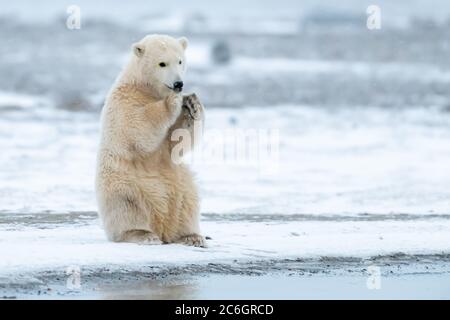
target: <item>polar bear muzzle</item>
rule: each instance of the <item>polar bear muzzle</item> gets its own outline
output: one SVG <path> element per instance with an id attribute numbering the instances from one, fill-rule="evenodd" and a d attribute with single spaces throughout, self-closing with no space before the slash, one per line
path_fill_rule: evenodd
<path id="1" fill-rule="evenodd" d="M 166 85 L 166 87 L 178 93 L 182 91 L 183 87 L 183 81 L 175 81 L 172 86 L 170 86 Z"/>
<path id="2" fill-rule="evenodd" d="M 183 88 L 183 81 L 178 81 L 174 82 L 173 86 L 173 90 L 177 92 L 181 92 Z"/>

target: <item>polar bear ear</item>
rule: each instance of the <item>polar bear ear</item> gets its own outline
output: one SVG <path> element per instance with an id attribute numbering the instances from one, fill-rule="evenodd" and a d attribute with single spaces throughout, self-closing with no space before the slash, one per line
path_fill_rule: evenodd
<path id="1" fill-rule="evenodd" d="M 134 54 L 138 57 L 142 57 L 144 55 L 145 49 L 143 45 L 139 43 L 136 43 L 132 46 Z"/>
<path id="2" fill-rule="evenodd" d="M 186 49 L 188 45 L 188 39 L 186 37 L 182 37 L 178 39 L 179 42 L 183 48 L 184 49 Z"/>

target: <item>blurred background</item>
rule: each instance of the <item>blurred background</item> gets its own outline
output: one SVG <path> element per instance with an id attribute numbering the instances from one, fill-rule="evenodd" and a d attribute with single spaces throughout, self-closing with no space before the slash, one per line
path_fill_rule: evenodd
<path id="1" fill-rule="evenodd" d="M 223 165 L 195 166 L 202 192 L 202 211 L 208 219 L 224 214 L 304 214 L 342 216 L 368 214 L 413 214 L 422 215 L 448 213 L 450 202 L 450 47 L 448 31 L 450 27 L 450 5 L 445 0 L 387 1 L 302 1 L 288 0 L 266 1 L 180 1 L 27 1 L 1 2 L 0 9 L 0 211 L 5 213 L 74 212 L 96 212 L 94 192 L 95 157 L 99 130 L 99 114 L 107 93 L 128 57 L 132 44 L 151 32 L 188 37 L 186 92 L 197 92 L 207 110 L 206 129 L 229 128 L 277 129 L 280 133 L 280 168 L 277 174 L 261 177 L 257 167 Z M 372 4 L 378 5 L 381 11 L 381 30 L 368 30 L 366 8 Z M 71 30 L 66 27 L 68 5 L 77 5 L 81 10 L 81 29 Z"/>

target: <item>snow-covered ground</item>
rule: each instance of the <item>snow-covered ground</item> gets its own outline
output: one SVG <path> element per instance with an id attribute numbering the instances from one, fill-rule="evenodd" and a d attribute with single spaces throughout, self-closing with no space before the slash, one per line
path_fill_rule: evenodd
<path id="1" fill-rule="evenodd" d="M 1 120 L 1 143 L 5 151 L 1 166 L 10 169 L 1 171 L 0 256 L 0 271 L 3 275 L 41 271 L 60 271 L 73 265 L 93 270 L 107 266 L 111 269 L 127 268 L 135 271 L 147 266 L 202 264 L 214 262 L 231 263 L 237 259 L 241 261 L 329 257 L 367 257 L 402 253 L 409 255 L 448 254 L 450 239 L 450 190 L 450 173 L 447 168 L 450 157 L 450 117 L 438 111 L 418 109 L 409 110 L 351 109 L 333 111 L 300 106 L 274 106 L 271 110 L 251 107 L 236 110 L 212 109 L 208 111 L 204 138 L 208 141 L 211 130 L 264 129 L 276 129 L 279 133 L 278 167 L 275 172 L 265 172 L 259 162 L 246 164 L 194 162 L 193 166 L 197 174 L 202 196 L 203 229 L 205 234 L 211 236 L 208 249 L 189 248 L 179 245 L 167 245 L 154 247 L 107 243 L 97 219 L 93 184 L 95 153 L 98 137 L 98 115 L 41 109 L 35 112 L 8 111 Z"/>
<path id="2" fill-rule="evenodd" d="M 94 221 L 84 225 L 65 223 L 55 224 L 44 228 L 26 226 L 13 228 L 2 228 L 0 253 L 2 257 L 0 264 L 2 275 L 14 275 L 40 271 L 64 272 L 68 267 L 76 266 L 89 271 L 107 267 L 111 272 L 123 269 L 138 271 L 145 267 L 177 266 L 214 263 L 231 264 L 237 260 L 241 262 L 267 260 L 331 257 L 359 257 L 366 258 L 379 255 L 384 256 L 401 253 L 407 255 L 430 255 L 447 253 L 450 240 L 450 218 L 423 219 L 407 221 L 396 219 L 392 221 L 361 221 L 357 220 L 343 221 L 336 220 L 322 221 L 289 219 L 289 221 L 278 220 L 248 221 L 228 221 L 225 216 L 222 220 L 211 221 L 206 218 L 202 225 L 204 233 L 212 236 L 207 249 L 187 247 L 180 245 L 144 246 L 129 244 L 115 244 L 107 242 L 102 231 Z"/>
<path id="3" fill-rule="evenodd" d="M 197 175 L 202 195 L 202 211 L 206 213 L 348 215 L 369 214 L 448 214 L 450 198 L 448 161 L 450 157 L 450 114 L 437 110 L 414 108 L 407 110 L 385 110 L 377 108 L 342 108 L 338 110 L 321 109 L 304 106 L 275 106 L 268 108 L 249 107 L 236 109 L 208 109 L 203 146 L 192 160 L 193 168 Z M 0 172 L 1 212 L 33 213 L 46 212 L 71 212 L 96 211 L 93 183 L 99 123 L 97 114 L 81 112 L 76 113 L 37 107 L 32 109 L 4 111 L 0 122 L 0 140 L 4 151 L 0 164 L 5 169 Z M 278 151 L 264 160 L 237 162 L 233 155 L 226 157 L 227 147 L 235 145 L 240 133 L 251 135 L 252 131 L 266 135 L 277 131 Z M 222 154 L 208 156 L 211 144 L 217 145 Z"/>
<path id="4" fill-rule="evenodd" d="M 434 10 L 422 10 L 421 1 L 394 4 L 382 0 L 383 28 L 373 33 L 365 28 L 365 7 L 360 1 L 319 5 L 314 1 L 285 1 L 250 3 L 241 11 L 232 10 L 235 1 L 205 6 L 206 1 L 189 2 L 189 11 L 183 2 L 170 3 L 174 10 L 169 15 L 160 4 L 148 8 L 144 2 L 132 6 L 79 3 L 85 20 L 81 30 L 68 31 L 65 27 L 66 7 L 46 0 L 35 10 L 24 9 L 25 2 L 10 3 L 0 11 L 0 35 L 4 44 L 0 49 L 0 178 L 0 293 L 19 283 L 30 283 L 43 277 L 64 278 L 67 267 L 79 266 L 83 272 L 156 273 L 160 270 L 200 268 L 201 272 L 243 273 L 258 270 L 263 272 L 283 261 L 294 261 L 298 270 L 308 258 L 323 269 L 328 267 L 321 261 L 335 261 L 342 265 L 357 259 L 377 264 L 375 257 L 407 257 L 404 263 L 425 262 L 441 273 L 448 273 L 450 234 L 450 73 L 448 31 L 449 6 L 443 1 L 437 1 Z M 189 36 L 187 90 L 197 92 L 207 109 L 204 143 L 191 161 L 201 190 L 202 230 L 210 237 L 208 250 L 178 245 L 145 246 L 107 243 L 97 219 L 94 186 L 95 159 L 99 130 L 99 111 L 106 93 L 125 60 L 131 43 L 151 31 Z M 254 161 L 237 161 L 232 152 L 244 140 L 257 145 L 254 133 L 274 134 L 274 152 Z M 221 63 L 214 51 L 217 46 L 229 51 L 229 60 Z M 211 155 L 211 145 L 221 146 Z M 264 156 L 266 149 L 256 147 Z M 21 51 L 13 50 L 20 43 Z"/>

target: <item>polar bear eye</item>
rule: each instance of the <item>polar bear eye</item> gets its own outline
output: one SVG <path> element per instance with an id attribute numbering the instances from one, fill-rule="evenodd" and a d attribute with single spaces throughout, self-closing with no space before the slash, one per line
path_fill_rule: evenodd
<path id="1" fill-rule="evenodd" d="M 180 59 L 179 62 L 180 66 L 182 63 L 182 61 Z"/>
<path id="2" fill-rule="evenodd" d="M 166 67 L 166 63 L 162 62 L 158 64 L 160 65 L 158 66 L 162 67 Z"/>

